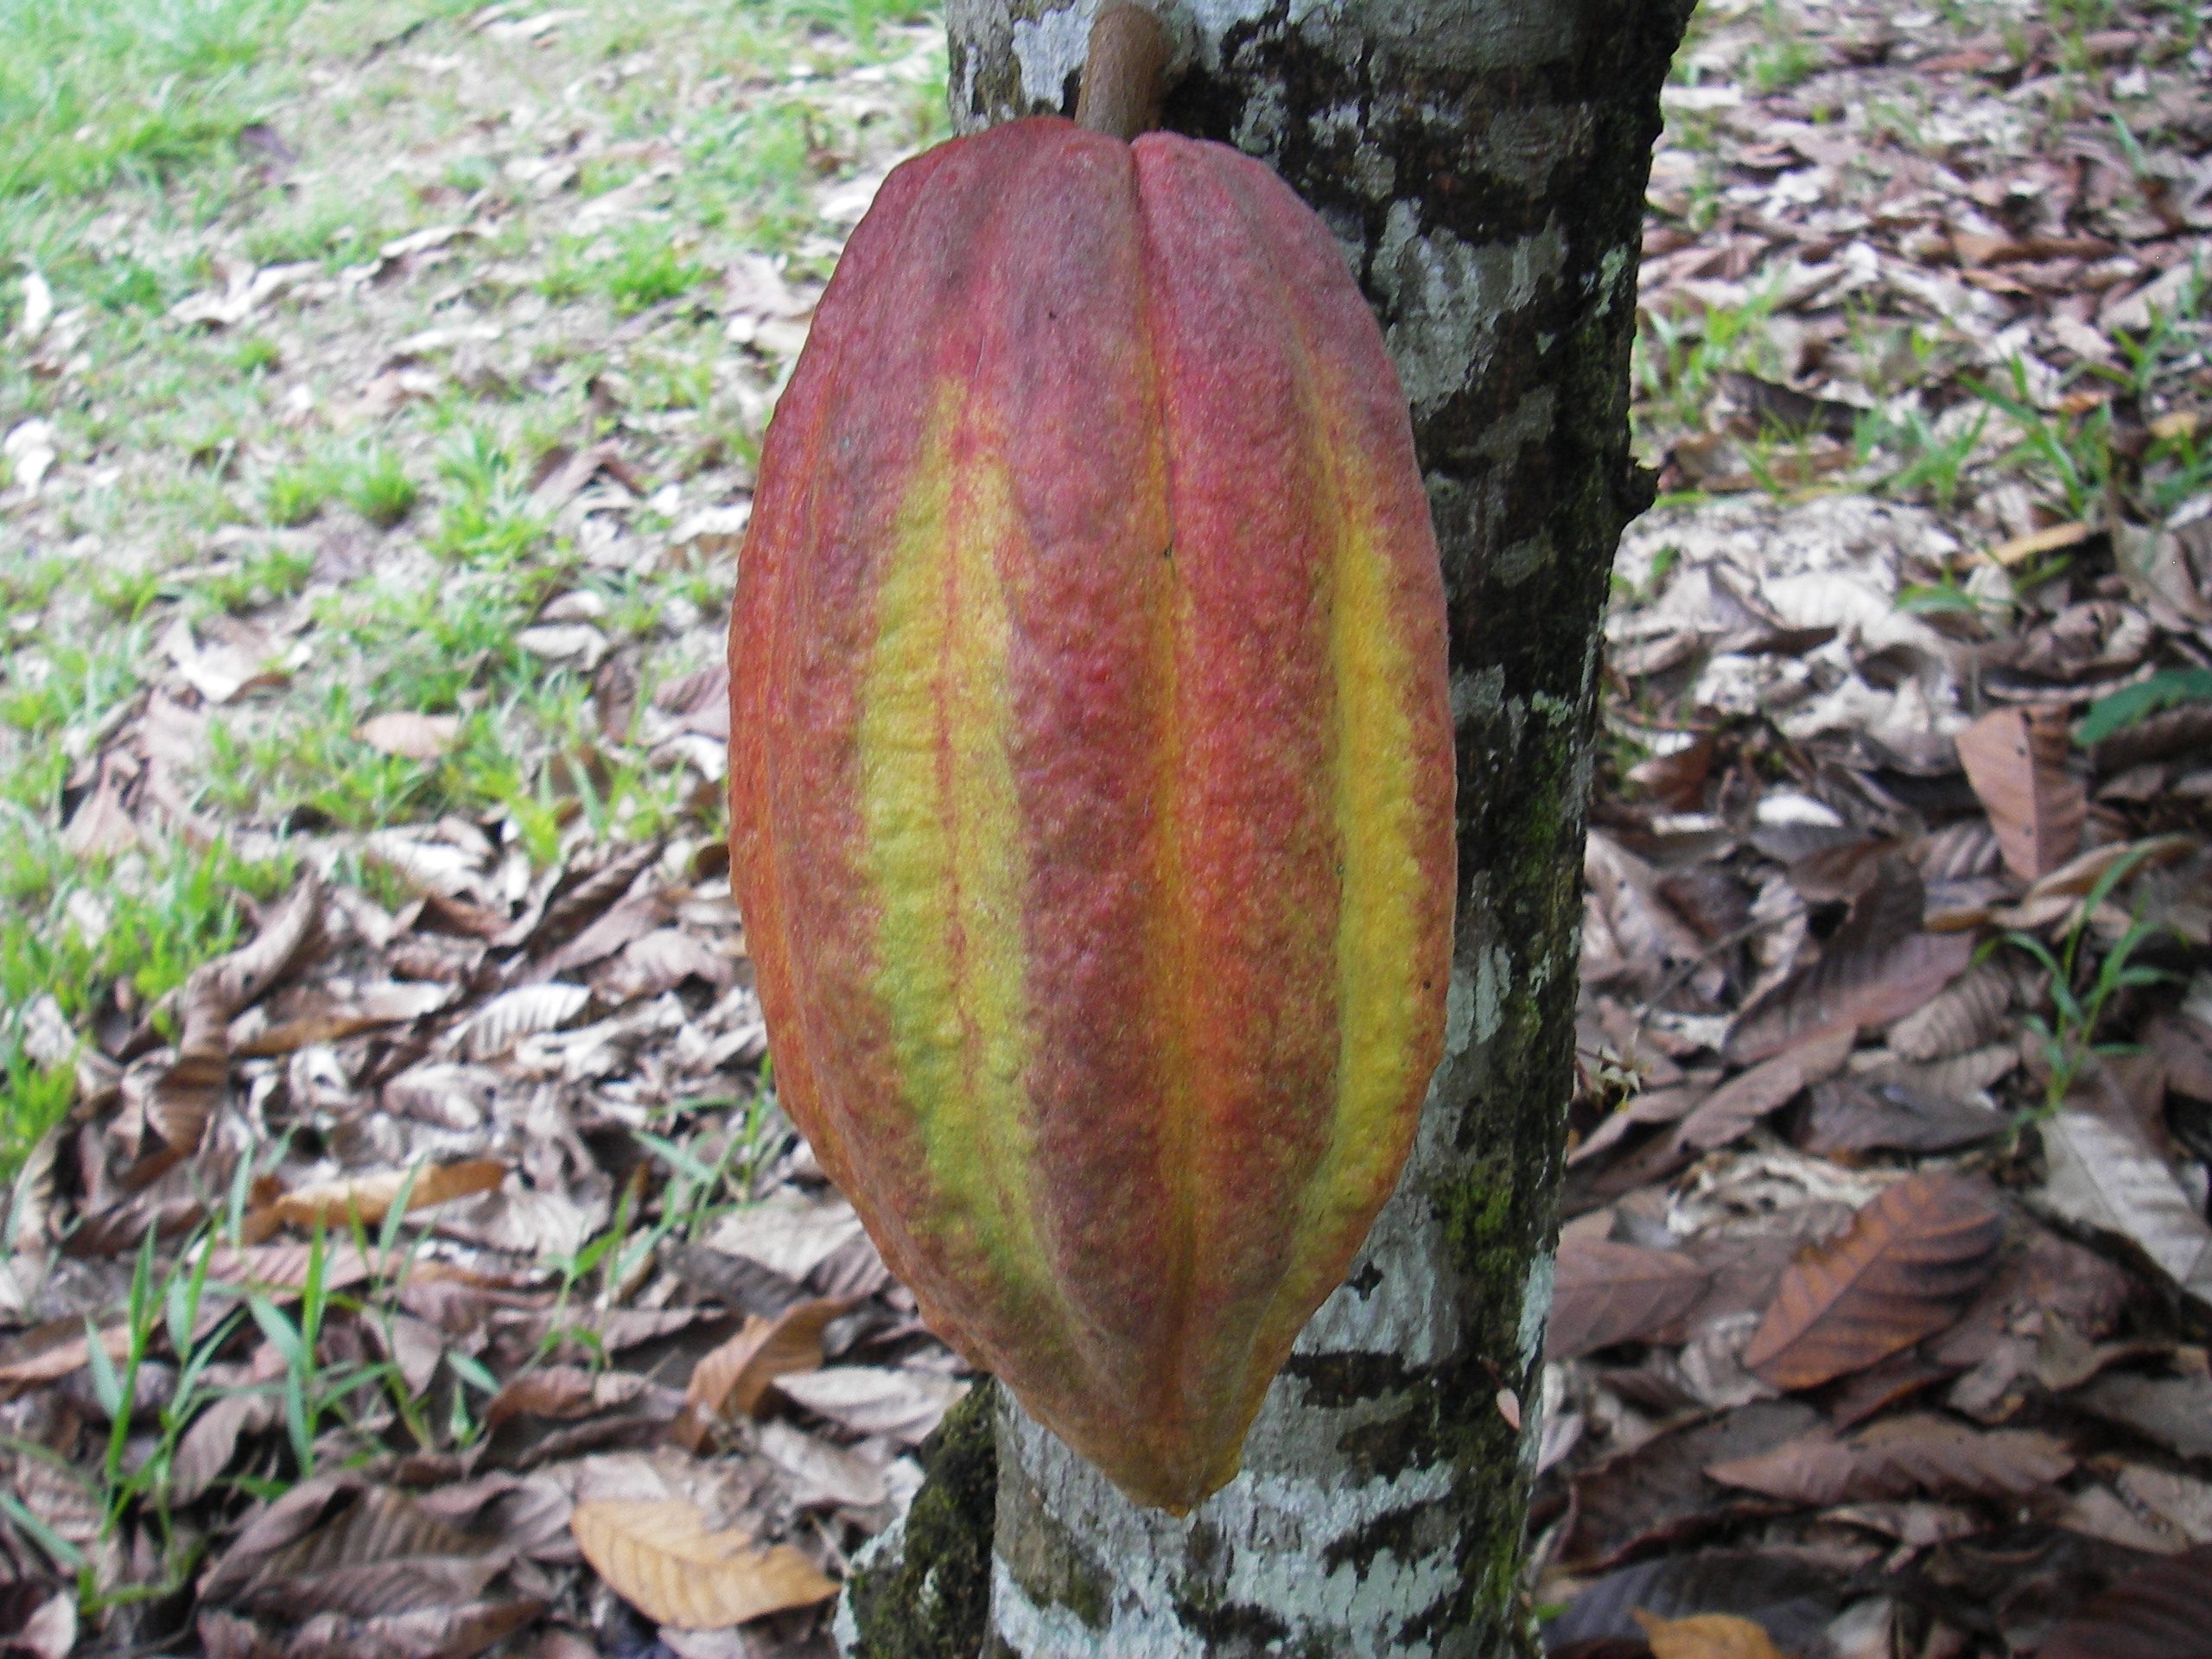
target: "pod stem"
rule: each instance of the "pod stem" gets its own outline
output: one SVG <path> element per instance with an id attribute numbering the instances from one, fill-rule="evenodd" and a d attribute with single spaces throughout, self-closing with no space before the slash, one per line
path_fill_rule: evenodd
<path id="1" fill-rule="evenodd" d="M 1105 0 L 1092 22 L 1075 119 L 1078 126 L 1128 141 L 1158 126 L 1167 83 L 1171 42 L 1167 30 L 1152 10 L 1128 0 Z"/>

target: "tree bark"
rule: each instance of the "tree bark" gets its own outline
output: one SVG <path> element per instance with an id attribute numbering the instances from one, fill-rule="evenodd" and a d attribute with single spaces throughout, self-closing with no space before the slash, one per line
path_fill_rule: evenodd
<path id="1" fill-rule="evenodd" d="M 890 1535 L 861 1569 L 839 1622 L 845 1651 L 874 1659 L 1018 1655 L 1024 1659 L 1178 1659 L 1181 1656 L 1491 1656 L 1528 1652 L 1533 1633 L 1518 1588 L 1529 1486 L 1541 1423 L 1535 1403 L 1572 1059 L 1580 870 L 1601 609 L 1618 531 L 1650 499 L 1629 456 L 1626 405 L 1644 185 L 1660 119 L 1656 95 L 1688 13 L 1688 0 L 1198 0 L 1170 16 L 1191 68 L 1165 104 L 1164 126 L 1232 143 L 1273 165 L 1331 226 L 1377 315 L 1408 397 L 1441 553 L 1451 619 L 1452 697 L 1459 755 L 1460 885 L 1446 1049 L 1407 1170 L 1344 1287 L 1319 1311 L 1266 1401 L 1236 1481 L 1183 1520 L 1135 1507 L 1002 1395 L 997 1401 L 995 1526 L 984 1631 L 979 1549 L 943 1553 L 944 1526 Z M 963 131 L 1032 112 L 1073 112 L 1093 0 L 950 0 L 951 105 Z M 971 1454 L 961 1478 L 994 1478 Z M 980 1401 L 957 1429 L 973 1443 Z"/>

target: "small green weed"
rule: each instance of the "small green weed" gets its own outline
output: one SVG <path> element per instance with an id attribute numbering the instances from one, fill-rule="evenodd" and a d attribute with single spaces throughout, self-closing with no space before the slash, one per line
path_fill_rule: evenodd
<path id="1" fill-rule="evenodd" d="M 1776 0 L 1764 0 L 1762 8 L 1763 38 L 1746 53 L 1743 67 L 1750 81 L 1762 95 L 1784 91 L 1802 82 L 1821 67 L 1821 54 L 1799 32 Z"/>
<path id="2" fill-rule="evenodd" d="M 2087 748 L 2162 710 L 2188 702 L 2212 699 L 2212 670 L 2163 670 L 2145 680 L 2096 699 L 2075 728 L 2074 741 Z"/>
<path id="3" fill-rule="evenodd" d="M 681 257 L 665 231 L 648 226 L 633 232 L 619 243 L 617 252 L 605 276 L 606 288 L 617 315 L 631 315 L 684 294 L 709 273 L 706 264 Z"/>
<path id="4" fill-rule="evenodd" d="M 2045 1068 L 2043 1101 L 2031 1116 L 2039 1119 L 2057 1111 L 2070 1092 L 2084 1067 L 2097 1055 L 2126 1052 L 2126 1046 L 2099 1044 L 2096 1037 L 2107 1008 L 2122 990 L 2171 981 L 2175 975 L 2133 963 L 2132 957 L 2147 943 L 2171 930 L 2137 916 L 2092 968 L 2082 950 L 2093 917 L 2120 881 L 2143 860 L 2140 850 L 2120 858 L 2099 877 L 2081 901 L 2076 919 L 2056 951 L 2033 934 L 2012 929 L 1983 948 L 1985 952 L 2002 944 L 2030 956 L 2046 973 L 2056 1020 L 2031 1012 L 2024 1018 L 2041 1052 Z"/>
<path id="5" fill-rule="evenodd" d="M 403 460 L 395 450 L 382 445 L 373 447 L 341 463 L 336 477 L 336 493 L 373 525 L 388 529 L 405 519 L 419 499 L 419 490 L 406 471 Z"/>
<path id="6" fill-rule="evenodd" d="M 230 363 L 238 372 L 249 377 L 270 372 L 281 365 L 282 353 L 275 342 L 260 336 L 251 336 L 240 342 L 230 354 Z"/>
<path id="7" fill-rule="evenodd" d="M 493 433 L 472 426 L 457 433 L 441 454 L 437 468 L 448 488 L 441 510 L 439 524 L 427 543 L 433 551 L 468 564 L 500 569 L 515 564 L 537 543 L 548 527 L 544 517 L 533 509 L 516 455 Z"/>
<path id="8" fill-rule="evenodd" d="M 1929 423 L 1917 410 L 1908 410 L 1897 418 L 1878 417 L 1865 424 L 1861 436 L 1861 449 L 1887 448 L 1903 459 L 1884 484 L 1889 493 L 1910 499 L 1925 499 L 1942 511 L 1949 512 L 1958 499 L 1962 474 L 1980 442 L 1990 416 L 1985 408 L 1968 421 Z"/>
<path id="9" fill-rule="evenodd" d="M 2083 518 L 2103 497 L 2112 469 L 2110 407 L 2103 403 L 2077 416 L 2054 416 L 2037 407 L 2030 396 L 2024 365 L 2015 357 L 2009 362 L 2009 385 L 1999 386 L 1986 382 L 1969 385 L 1978 397 L 2011 419 L 2022 434 L 2019 442 L 1999 463 L 2049 488 L 2054 487 L 2067 518 Z"/>
<path id="10" fill-rule="evenodd" d="M 211 577 L 200 585 L 197 594 L 202 605 L 212 611 L 239 612 L 259 608 L 300 593 L 313 570 L 315 556 L 302 550 L 271 547 L 251 552 L 235 569 Z"/>
<path id="11" fill-rule="evenodd" d="M 264 480 L 262 492 L 265 517 L 270 524 L 282 528 L 295 527 L 312 520 L 321 512 L 336 486 L 329 468 L 318 463 L 286 464 L 272 469 Z"/>

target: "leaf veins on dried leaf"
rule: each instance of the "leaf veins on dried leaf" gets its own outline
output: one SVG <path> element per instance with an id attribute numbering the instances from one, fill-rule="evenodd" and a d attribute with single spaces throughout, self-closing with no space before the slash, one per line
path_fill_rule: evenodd
<path id="1" fill-rule="evenodd" d="M 1927 1062 L 1948 1058 L 1981 1046 L 2005 1033 L 2011 989 L 2009 980 L 1994 968 L 1985 966 L 1967 971 L 1914 1012 L 1897 1020 L 1888 1031 L 1889 1047 L 1907 1059 Z"/>
<path id="2" fill-rule="evenodd" d="M 1555 1259 L 1555 1281 L 1546 1348 L 1548 1357 L 1566 1358 L 1639 1338 L 1674 1323 L 1702 1297 L 1711 1281 L 1711 1273 L 1681 1253 L 1599 1239 L 1563 1237 Z"/>
<path id="3" fill-rule="evenodd" d="M 1938 1496 L 1956 1493 L 1993 1498 L 2018 1498 L 2069 1474 L 2075 1461 L 2057 1440 L 2038 1432 L 2018 1430 L 1978 1431 L 1934 1415 L 1916 1414 L 1880 1421 L 1847 1442 L 1822 1431 L 1785 1444 L 1759 1456 L 1709 1465 L 1705 1472 L 1716 1481 L 1802 1505 L 1823 1506 L 1849 1501 L 1897 1499 L 1919 1492 Z"/>
<path id="4" fill-rule="evenodd" d="M 2152 1263 L 2185 1294 L 2203 1306 L 2212 1307 L 2212 1229 L 2177 1179 L 2170 1162 L 2153 1153 L 2133 1129 L 2087 1112 L 2067 1110 L 2056 1115 L 2042 1127 L 2042 1139 L 2050 1173 L 2039 1198 L 2048 1210 L 2074 1225 L 2119 1238 Z"/>
<path id="5" fill-rule="evenodd" d="M 1778 1387 L 1805 1389 L 1867 1366 L 1948 1327 L 1989 1274 L 2002 1232 L 2002 1217 L 1993 1191 L 1982 1181 L 1941 1175 L 1916 1178 L 1891 1188 L 1861 1209 L 1844 1235 L 1798 1257 L 1785 1271 L 1769 1310 L 1741 1356 L 1746 1369 Z"/>
<path id="6" fill-rule="evenodd" d="M 2146 1565 L 2094 1599 L 2044 1639 L 2037 1650 L 2038 1659 L 2206 1659 L 2212 1655 L 2212 1545 L 2204 1545 L 2173 1557 Z"/>
<path id="7" fill-rule="evenodd" d="M 319 1183 L 295 1189 L 277 1198 L 266 1212 L 275 1223 L 307 1228 L 317 1224 L 342 1229 L 356 1218 L 367 1226 L 379 1223 L 404 1192 L 406 1209 L 410 1211 L 498 1187 L 505 1176 L 508 1166 L 496 1159 L 473 1159 Z"/>
<path id="8" fill-rule="evenodd" d="M 1673 1139 L 1677 1148 L 1703 1151 L 1726 1145 L 1810 1085 L 1834 1074 L 1846 1062 L 1856 1041 L 1856 1027 L 1847 1022 L 1809 1032 L 1714 1091 L 1682 1121 Z"/>
<path id="9" fill-rule="evenodd" d="M 467 1603 L 477 1599 L 507 1563 L 508 1554 L 496 1541 L 462 1532 L 429 1513 L 413 1497 L 346 1477 L 322 1477 L 294 1488 L 250 1525 L 201 1587 L 207 1601 L 270 1616 L 340 1613 L 360 1618 Z"/>
<path id="10" fill-rule="evenodd" d="M 578 1503 L 570 1517 L 570 1529 L 584 1557 L 617 1594 L 656 1621 L 689 1630 L 720 1629 L 786 1609 L 816 1605 L 834 1596 L 836 1587 L 797 1550 L 785 1543 L 762 1548 L 746 1533 L 735 1529 L 709 1531 L 704 1513 L 687 1500 L 602 1500 Z"/>
<path id="11" fill-rule="evenodd" d="M 2034 720 L 2025 709 L 2008 708 L 1991 711 L 1959 734 L 1956 743 L 1960 760 L 1997 834 L 2006 867 L 2024 882 L 2033 882 L 2067 862 L 2078 846 L 2088 802 L 2084 785 L 2065 770 L 2066 730 L 2065 721 Z"/>
<path id="12" fill-rule="evenodd" d="M 842 1365 L 832 1368 L 780 1376 L 774 1383 L 775 1391 L 850 1432 L 865 1436 L 882 1436 L 907 1446 L 919 1446 L 938 1427 L 947 1412 L 967 1393 L 969 1385 L 963 1380 L 908 1370 Z"/>
<path id="13" fill-rule="evenodd" d="M 829 1323 L 851 1309 L 845 1300 L 813 1299 L 796 1304 L 772 1317 L 750 1316 L 736 1336 L 701 1357 L 694 1366 L 686 1391 L 684 1416 L 677 1427 L 677 1437 L 696 1452 L 705 1442 L 706 1420 L 753 1415 L 771 1382 L 781 1376 L 820 1366 L 823 1357 L 821 1334 Z"/>

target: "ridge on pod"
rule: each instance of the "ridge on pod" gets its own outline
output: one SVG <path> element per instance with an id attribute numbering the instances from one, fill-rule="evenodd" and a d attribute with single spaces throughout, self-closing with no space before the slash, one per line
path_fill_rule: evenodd
<path id="1" fill-rule="evenodd" d="M 1151 132 L 1132 143 L 1037 118 L 946 143 L 894 170 L 849 244 L 766 437 L 731 620 L 731 861 L 784 1104 L 934 1329 L 1135 1500 L 1183 1513 L 1232 1478 L 1262 1396 L 1311 1314 L 1339 1283 L 1401 1170 L 1441 1046 L 1454 880 L 1453 775 L 1440 574 L 1403 399 L 1374 321 L 1326 229 L 1273 173 L 1224 146 Z"/>

